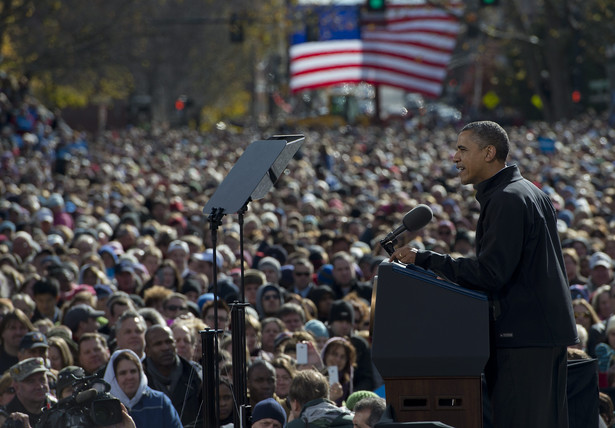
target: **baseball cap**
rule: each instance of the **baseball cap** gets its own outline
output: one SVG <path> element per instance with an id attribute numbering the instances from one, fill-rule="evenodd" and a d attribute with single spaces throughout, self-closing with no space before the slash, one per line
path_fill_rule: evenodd
<path id="1" fill-rule="evenodd" d="M 48 343 L 45 335 L 40 332 L 36 331 L 34 332 L 30 332 L 26 333 L 20 342 L 19 350 L 27 350 L 36 348 L 41 347 L 48 348 Z"/>
<path id="2" fill-rule="evenodd" d="M 209 262 L 213 264 L 213 249 L 210 248 L 201 253 L 197 253 L 192 256 L 197 259 L 197 260 Z M 222 267 L 224 262 L 223 256 L 218 251 L 216 254 L 217 265 L 218 267 Z"/>
<path id="3" fill-rule="evenodd" d="M 613 268 L 613 262 L 610 256 L 603 252 L 596 252 L 591 255 L 589 263 L 590 269 L 593 269 L 598 266 L 602 266 L 609 269 Z"/>
<path id="4" fill-rule="evenodd" d="M 79 324 L 79 322 L 87 321 L 90 318 L 95 318 L 103 316 L 106 314 L 102 311 L 98 311 L 94 309 L 90 306 L 85 304 L 78 304 L 69 309 L 64 316 L 62 323 L 68 327 L 73 331 L 76 331 Z"/>
<path id="5" fill-rule="evenodd" d="M 182 250 L 185 254 L 189 254 L 189 248 L 188 244 L 184 241 L 180 240 L 173 240 L 169 245 L 167 251 L 167 253 L 171 253 L 173 251 L 178 250 Z"/>
<path id="6" fill-rule="evenodd" d="M 43 359 L 39 357 L 29 358 L 17 363 L 10 368 L 9 371 L 11 377 L 14 381 L 21 382 L 31 375 L 40 372 L 48 372 Z"/>

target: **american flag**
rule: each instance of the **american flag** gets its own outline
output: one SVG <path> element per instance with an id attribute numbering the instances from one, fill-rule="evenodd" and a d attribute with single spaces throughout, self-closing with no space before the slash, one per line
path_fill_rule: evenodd
<path id="1" fill-rule="evenodd" d="M 354 83 L 365 82 L 377 85 L 386 85 L 433 97 L 439 96 L 460 27 L 458 16 L 462 6 L 459 2 L 448 3 L 445 7 L 436 7 L 423 0 L 414 0 L 410 2 L 388 2 L 385 13 L 361 12 L 359 6 L 320 6 L 311 10 L 312 18 L 315 12 L 318 25 L 317 41 L 306 35 L 310 30 L 294 33 L 290 53 L 290 87 L 293 92 L 325 87 L 343 83 Z"/>

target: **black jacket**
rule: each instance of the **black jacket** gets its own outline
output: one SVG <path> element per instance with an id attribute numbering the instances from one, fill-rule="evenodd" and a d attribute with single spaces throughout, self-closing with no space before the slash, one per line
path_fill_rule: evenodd
<path id="1" fill-rule="evenodd" d="M 550 347 L 571 345 L 578 341 L 571 300 L 556 223 L 556 214 L 549 197 L 530 182 L 522 177 L 516 166 L 509 166 L 476 186 L 476 198 L 480 204 L 481 209 L 476 231 L 476 258 L 454 258 L 428 251 L 418 251 L 415 264 L 433 271 L 466 288 L 488 293 L 492 308 L 492 345 L 499 347 Z"/>
<path id="2" fill-rule="evenodd" d="M 184 427 L 200 427 L 202 424 L 202 374 L 188 361 L 178 356 L 182 371 L 181 377 L 172 391 L 169 390 L 167 385 L 168 381 L 157 377 L 151 369 L 152 363 L 150 359 L 146 357 L 143 363 L 143 367 L 148 379 L 148 386 L 156 390 L 164 392 L 171 400 L 173 405 L 179 414 Z"/>

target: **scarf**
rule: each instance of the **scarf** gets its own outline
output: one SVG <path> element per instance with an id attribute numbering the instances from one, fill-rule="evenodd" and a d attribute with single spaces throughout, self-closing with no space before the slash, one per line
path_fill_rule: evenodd
<path id="1" fill-rule="evenodd" d="M 147 388 L 147 378 L 144 372 L 138 356 L 132 351 L 127 349 L 117 350 L 112 354 L 105 371 L 104 379 L 110 386 L 110 394 L 117 398 L 126 406 L 129 412 L 139 401 Z M 140 383 L 136 393 L 132 398 L 129 398 L 119 386 L 113 366 L 116 358 L 120 353 L 130 353 L 134 355 L 139 362 L 138 367 L 140 374 Z"/>

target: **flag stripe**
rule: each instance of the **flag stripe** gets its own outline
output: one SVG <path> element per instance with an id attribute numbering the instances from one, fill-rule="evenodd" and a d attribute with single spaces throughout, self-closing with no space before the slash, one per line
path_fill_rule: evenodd
<path id="1" fill-rule="evenodd" d="M 345 83 L 365 82 L 388 85 L 435 97 L 439 95 L 460 26 L 457 17 L 448 12 L 423 3 L 412 5 L 389 5 L 385 15 L 367 14 L 362 21 L 361 39 L 347 40 L 330 40 L 302 43 L 290 47 L 290 69 L 291 75 L 290 86 L 293 92 Z"/>

